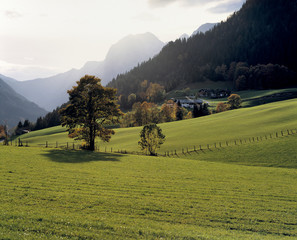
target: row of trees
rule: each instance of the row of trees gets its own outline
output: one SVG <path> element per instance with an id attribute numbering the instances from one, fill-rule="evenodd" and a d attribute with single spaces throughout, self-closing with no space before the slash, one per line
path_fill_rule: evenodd
<path id="1" fill-rule="evenodd" d="M 118 103 L 119 103 L 122 109 L 131 109 L 134 103 L 139 102 L 143 102 L 145 101 L 157 103 L 163 102 L 166 96 L 166 92 L 164 86 L 161 85 L 157 83 L 148 82 L 147 80 L 143 80 L 142 82 L 137 82 L 133 84 L 133 88 L 135 88 L 135 92 L 130 93 L 129 95 L 123 94 L 119 95 L 119 99 Z M 136 89 L 135 86 L 139 86 Z"/>
<path id="2" fill-rule="evenodd" d="M 20 121 L 19 122 L 14 131 L 15 135 L 20 135 L 24 133 L 24 132 L 31 131 L 40 130 L 42 129 L 61 125 L 61 119 L 60 110 L 65 104 L 60 107 L 57 108 L 51 112 L 47 113 L 44 117 L 38 117 L 35 123 L 34 122 L 30 122 L 27 118 L 24 122 Z"/>
<path id="3" fill-rule="evenodd" d="M 217 113 L 222 112 L 229 110 L 236 109 L 240 108 L 242 103 L 241 97 L 237 94 L 231 94 L 228 98 L 228 99 L 227 103 L 221 102 L 218 103 L 216 107 L 216 111 Z"/>
<path id="4" fill-rule="evenodd" d="M 58 107 L 51 112 L 47 113 L 44 117 L 41 117 L 37 118 L 36 123 L 33 130 L 38 130 L 55 126 L 61 125 L 61 116 L 59 110 L 66 106 L 66 104 L 64 104 L 60 107 Z"/>
<path id="5" fill-rule="evenodd" d="M 132 111 L 125 113 L 121 121 L 123 127 L 142 126 L 151 123 L 158 123 L 176 121 L 185 119 L 194 118 L 210 114 L 210 112 L 206 103 L 194 105 L 193 111 L 186 110 L 188 109 L 182 107 L 179 101 L 175 102 L 171 100 L 165 102 L 159 107 L 154 103 L 150 103 L 145 101 L 141 103 L 139 102 L 135 103 L 132 108 Z"/>

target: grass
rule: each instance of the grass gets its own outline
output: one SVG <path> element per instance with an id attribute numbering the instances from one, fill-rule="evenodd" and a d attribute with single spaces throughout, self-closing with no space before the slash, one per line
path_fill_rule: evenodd
<path id="1" fill-rule="evenodd" d="M 230 151 L 216 158 L 221 158 L 221 162 L 200 161 L 191 159 L 152 157 L 72 151 L 66 151 L 55 149 L 6 147 L 1 146 L 0 187 L 0 239 L 176 239 L 296 239 L 297 235 L 296 219 L 297 213 L 296 205 L 297 193 L 296 181 L 297 169 L 293 168 L 260 167 L 232 164 L 227 160 L 239 158 L 230 147 Z M 295 143 L 296 137 L 292 136 L 275 140 L 276 141 L 290 140 Z M 274 160 L 281 162 L 277 155 Z M 215 153 L 209 157 L 215 159 Z M 253 156 L 249 161 L 254 161 Z"/>
<path id="2" fill-rule="evenodd" d="M 226 147 L 205 149 L 205 145 L 217 142 L 259 136 L 297 127 L 297 100 L 293 99 L 250 108 L 241 109 L 189 120 L 160 124 L 167 139 L 161 151 L 171 151 L 179 148 L 179 157 L 152 157 L 110 153 L 63 150 L 55 148 L 0 146 L 0 239 L 204 239 L 297 239 L 297 150 L 296 145 L 297 135 L 292 135 Z M 125 149 L 138 152 L 137 142 L 141 128 L 117 129 L 110 143 L 100 144 L 101 148 Z M 55 127 L 23 135 L 22 139 L 29 142 L 29 146 L 37 146 L 46 142 L 70 142 L 63 127 Z M 200 144 L 204 145 L 204 150 L 180 155 L 181 148 Z"/>
<path id="3" fill-rule="evenodd" d="M 284 101 L 267 104 L 250 108 L 243 108 L 238 110 L 234 110 L 199 118 L 162 124 L 159 124 L 163 131 L 166 137 L 166 141 L 162 146 L 159 152 L 172 151 L 176 150 L 181 152 L 183 148 L 193 148 L 194 145 L 198 146 L 201 145 L 205 147 L 207 144 L 211 144 L 245 138 L 261 136 L 268 134 L 282 131 L 288 129 L 296 129 L 297 125 L 297 99 L 292 99 Z M 130 152 L 135 152 L 140 151 L 138 144 L 141 127 L 116 129 L 116 134 L 111 139 L 110 143 L 105 143 L 99 142 L 102 151 L 106 148 L 110 151 L 111 147 L 113 151 L 122 150 L 126 150 Z M 34 145 L 43 144 L 47 141 L 54 146 L 57 140 L 60 144 L 73 141 L 68 138 L 64 128 L 60 127 L 55 127 L 39 131 L 26 134 L 21 137 L 24 141 L 28 141 L 30 145 Z"/>
<path id="4" fill-rule="evenodd" d="M 233 93 L 240 95 L 241 98 L 243 102 L 242 105 L 244 107 L 250 107 L 265 104 L 267 103 L 281 101 L 289 99 L 294 97 L 286 96 L 274 96 L 277 94 L 292 93 L 293 93 L 297 94 L 297 88 L 290 88 L 286 89 L 282 89 L 264 90 L 252 90 L 238 91 Z M 215 110 L 216 107 L 219 102 L 227 102 L 227 98 L 220 98 L 218 99 L 205 99 L 209 102 L 211 110 Z M 266 97 L 273 96 L 271 99 L 263 99 Z"/>
<path id="5" fill-rule="evenodd" d="M 210 150 L 206 149 L 202 151 L 199 150 L 195 152 L 194 151 L 176 156 L 177 157 L 191 159 L 201 160 L 205 161 L 235 164 L 250 166 L 274 167 L 291 168 L 297 168 L 297 135 L 290 135 L 288 136 L 271 139 L 268 136 L 267 141 L 264 137 L 262 141 L 256 141 L 249 144 L 249 141 L 245 142 L 241 145 L 235 145 L 227 147 L 217 148 L 212 147 Z"/>

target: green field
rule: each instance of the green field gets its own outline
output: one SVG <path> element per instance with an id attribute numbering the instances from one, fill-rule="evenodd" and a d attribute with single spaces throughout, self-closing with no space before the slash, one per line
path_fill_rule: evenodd
<path id="1" fill-rule="evenodd" d="M 173 122 L 163 124 L 159 124 L 166 136 L 166 141 L 158 153 L 164 154 L 165 151 L 171 151 L 176 150 L 180 152 L 184 149 L 188 148 L 192 149 L 201 145 L 205 148 L 209 144 L 220 143 L 225 144 L 226 141 L 232 141 L 238 139 L 244 139 L 263 136 L 270 134 L 280 133 L 285 130 L 297 129 L 297 99 L 293 99 L 249 108 L 244 108 L 237 110 L 229 111 L 200 118 Z M 141 127 L 116 129 L 116 134 L 111 139 L 110 143 L 97 142 L 103 151 L 106 147 L 109 152 L 112 147 L 113 151 L 122 150 L 126 150 L 130 152 L 135 152 L 140 151 L 138 144 Z M 35 146 L 39 144 L 45 145 L 46 140 L 54 147 L 56 143 L 61 144 L 71 143 L 74 141 L 68 138 L 64 128 L 60 127 L 56 127 L 30 133 L 22 136 L 23 141 L 28 141 L 29 145 Z"/>
<path id="2" fill-rule="evenodd" d="M 221 158 L 221 163 L 179 158 L 152 157 L 71 151 L 54 149 L 5 147 L 1 145 L 0 192 L 1 197 L 0 220 L 0 239 L 7 239 L 150 239 L 296 239 L 297 235 L 297 184 L 297 170 L 285 168 L 245 166 L 227 163 L 228 159 Z M 293 142 L 297 142 L 295 136 L 289 136 Z M 280 138 L 275 141 L 282 141 L 286 138 Z"/>
<path id="3" fill-rule="evenodd" d="M 55 148 L 55 143 L 73 142 L 67 138 L 64 127 L 56 127 L 30 133 L 22 136 L 23 142 L 28 142 L 29 147 L 0 146 L 0 197 L 0 239 L 237 239 L 297 239 L 297 100 L 293 99 L 249 108 L 241 109 L 189 120 L 160 124 L 167 139 L 159 152 L 178 150 L 176 155 L 164 157 L 153 157 L 123 154 L 66 150 Z M 131 151 L 139 151 L 137 144 L 141 127 L 140 128 L 116 129 L 116 133 L 108 144 L 99 143 L 101 148 L 125 149 Z M 193 145 L 199 146 L 201 143 L 203 150 L 193 151 Z M 51 144 L 51 148 L 40 147 L 46 141 Z M 188 152 L 181 153 L 181 148 L 192 147 Z M 214 149 L 214 143 L 222 142 L 222 146 Z M 286 129 L 295 130 L 288 135 Z M 206 144 L 211 144 L 210 149 L 206 148 Z M 255 141 L 246 140 L 253 137 Z M 281 130 L 285 133 L 282 137 Z"/>
<path id="4" fill-rule="evenodd" d="M 244 107 L 248 107 L 260 105 L 272 102 L 282 101 L 296 97 L 297 93 L 297 88 L 290 88 L 286 89 L 264 90 L 251 90 L 232 92 L 239 95 L 243 101 L 242 106 Z M 215 110 L 218 103 L 221 102 L 227 102 L 227 98 L 211 99 L 206 99 L 208 98 L 204 99 L 210 104 L 210 109 Z M 293 96 L 287 95 L 286 94 L 289 93 L 293 93 Z"/>

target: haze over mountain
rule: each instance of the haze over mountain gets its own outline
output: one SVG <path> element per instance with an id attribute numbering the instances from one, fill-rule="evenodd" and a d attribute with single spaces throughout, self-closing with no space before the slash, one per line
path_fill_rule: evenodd
<path id="1" fill-rule="evenodd" d="M 27 99 L 16 92 L 7 84 L 1 78 L 4 76 L 0 75 L 0 101 L 1 105 L 0 110 L 0 120 L 1 120 L 0 124 L 8 124 L 9 128 L 16 126 L 19 121 L 23 121 L 27 119 L 31 121 L 36 121 L 37 117 L 45 115 L 46 111 L 34 103 L 27 100 Z"/>
<path id="2" fill-rule="evenodd" d="M 105 85 L 120 73 L 125 73 L 138 64 L 158 54 L 164 45 L 157 37 L 150 33 L 143 33 L 145 34 L 131 35 L 123 38 L 111 47 L 104 61 L 94 61 L 88 62 L 80 69 L 73 69 L 64 73 L 58 74 L 52 77 L 35 79 L 26 81 L 19 81 L 9 78 L 3 78 L 15 91 L 47 110 L 50 111 L 68 101 L 68 96 L 67 92 L 80 78 L 86 74 L 98 76 L 102 80 L 102 84 Z"/>

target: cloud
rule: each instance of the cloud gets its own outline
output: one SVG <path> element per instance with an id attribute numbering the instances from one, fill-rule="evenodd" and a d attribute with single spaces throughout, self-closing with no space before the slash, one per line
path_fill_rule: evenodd
<path id="1" fill-rule="evenodd" d="M 160 20 L 159 18 L 152 14 L 148 12 L 144 12 L 142 13 L 137 15 L 132 18 L 134 20 L 144 22 L 154 22 L 152 21 L 156 22 Z"/>
<path id="2" fill-rule="evenodd" d="M 246 1 L 244 0 L 231 0 L 233 1 L 229 1 L 222 3 L 221 3 L 213 7 L 208 9 L 209 12 L 217 14 L 224 13 L 230 13 L 240 9 L 243 4 Z"/>
<path id="3" fill-rule="evenodd" d="M 22 17 L 23 15 L 16 11 L 7 10 L 7 11 L 4 12 L 4 13 L 7 18 L 14 19 Z"/>
<path id="4" fill-rule="evenodd" d="M 148 0 L 148 3 L 151 8 L 155 8 L 166 7 L 168 5 L 175 3 L 177 3 L 183 6 L 188 6 L 201 5 L 206 4 L 212 2 L 219 1 L 217 0 Z"/>
<path id="5" fill-rule="evenodd" d="M 44 77 L 48 77 L 56 74 L 61 72 L 61 70 L 59 69 L 48 67 L 41 66 L 37 65 L 30 65 L 16 64 L 7 62 L 0 59 L 0 73 L 4 75 L 21 81 L 26 80 Z"/>

